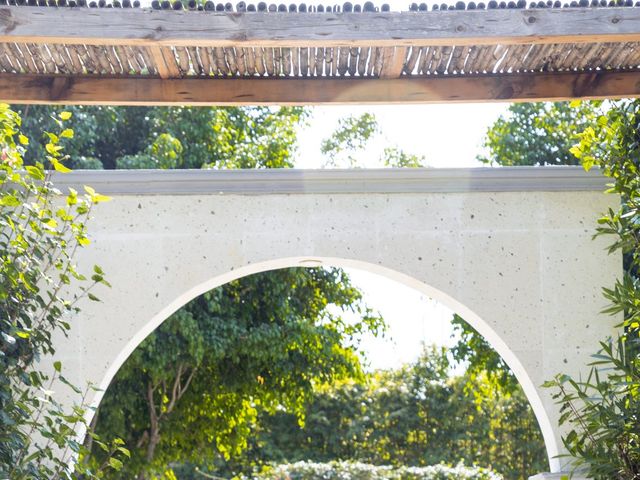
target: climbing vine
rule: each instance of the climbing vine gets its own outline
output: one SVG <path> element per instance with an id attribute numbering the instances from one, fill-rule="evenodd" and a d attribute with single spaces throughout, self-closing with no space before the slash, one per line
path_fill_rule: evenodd
<path id="1" fill-rule="evenodd" d="M 57 133 L 46 133 L 46 158 L 27 166 L 22 161 L 30 140 L 20 133 L 21 119 L 8 105 L 0 104 L 0 477 L 15 480 L 100 479 L 106 470 L 121 467 L 121 457 L 129 455 L 119 439 L 104 443 L 90 432 L 89 436 L 110 454 L 103 465 L 93 465 L 83 460 L 86 450 L 78 438 L 80 432 L 86 431 L 89 410 L 85 401 L 93 386 L 79 389 L 64 377 L 61 363 L 55 360 L 55 335 L 67 335 L 70 328 L 67 316 L 79 314 L 78 303 L 82 298 L 99 301 L 93 292 L 95 285 L 108 285 L 101 268 L 96 265 L 88 277 L 73 263 L 76 252 L 90 244 L 86 224 L 94 205 L 109 199 L 86 186 L 82 194 L 72 189 L 64 196 L 52 185 L 50 169 L 63 173 L 68 172 L 62 140 L 73 137 L 73 131 L 63 125 L 72 114 L 62 111 L 53 119 L 59 129 Z M 61 397 L 76 398 L 75 406 L 63 405 Z"/>

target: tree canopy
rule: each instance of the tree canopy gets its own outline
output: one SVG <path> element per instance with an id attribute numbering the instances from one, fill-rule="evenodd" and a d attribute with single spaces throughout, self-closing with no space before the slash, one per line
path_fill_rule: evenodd
<path id="1" fill-rule="evenodd" d="M 450 359 L 445 349 L 440 347 L 426 347 L 418 359 L 397 369 L 371 373 L 363 380 L 349 379 L 323 385 L 316 389 L 306 407 L 305 424 L 300 426 L 293 414 L 281 411 L 271 414 L 263 414 L 246 452 L 228 465 L 220 464 L 210 472 L 229 477 L 233 471 L 250 471 L 252 464 L 285 464 L 302 461 L 327 463 L 337 459 L 380 465 L 422 467 L 439 464 L 457 465 L 461 462 L 488 467 L 512 480 L 526 480 L 530 474 L 548 469 L 544 443 L 536 420 L 525 396 L 520 388 L 509 393 L 495 389 L 485 375 L 464 373 L 460 375 L 452 374 Z M 189 474 L 191 470 L 185 467 L 180 478 L 196 480 L 198 476 Z"/>
<path id="2" fill-rule="evenodd" d="M 278 168 L 291 167 L 296 146 L 296 128 L 305 122 L 307 114 L 305 109 L 297 107 L 236 107 L 214 108 L 188 107 L 134 107 L 77 106 L 66 109 L 73 114 L 70 122 L 75 134 L 65 147 L 73 168 Z M 28 163 L 42 157 L 46 140 L 41 133 L 54 123 L 53 117 L 60 107 L 31 105 L 19 109 L 23 117 L 23 130 L 33 143 L 25 159 Z"/>
<path id="3" fill-rule="evenodd" d="M 505 166 L 525 166 L 578 165 L 579 161 L 569 150 L 578 140 L 578 134 L 595 121 L 597 114 L 591 102 L 577 102 L 572 105 L 567 102 L 557 102 L 555 103 L 524 103 L 510 104 L 507 115 L 499 117 L 487 131 L 483 146 L 487 152 L 477 157 L 479 161 L 487 164 Z"/>

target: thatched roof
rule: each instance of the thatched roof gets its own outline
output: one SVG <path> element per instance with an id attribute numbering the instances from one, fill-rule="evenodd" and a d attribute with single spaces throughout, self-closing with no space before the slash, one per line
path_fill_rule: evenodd
<path id="1" fill-rule="evenodd" d="M 450 5 L 412 4 L 407 12 L 392 12 L 388 5 L 346 3 L 338 5 L 215 3 L 209 0 L 204 3 L 154 0 L 149 8 L 140 8 L 138 1 L 118 0 L 12 0 L 0 10 L 0 100 L 87 103 L 350 103 L 554 99 L 558 98 L 632 96 L 640 93 L 638 70 L 640 66 L 640 11 L 631 0 L 585 0 L 563 4 L 558 0 L 531 2 L 460 2 Z"/>

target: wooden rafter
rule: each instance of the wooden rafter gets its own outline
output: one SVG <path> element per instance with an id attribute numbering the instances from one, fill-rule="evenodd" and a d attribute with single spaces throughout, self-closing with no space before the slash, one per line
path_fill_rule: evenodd
<path id="1" fill-rule="evenodd" d="M 173 55 L 168 47 L 151 46 L 149 48 L 149 52 L 153 59 L 154 63 L 157 67 L 159 76 L 164 79 L 172 78 L 176 78 L 180 76 L 180 72 L 177 66 Z"/>
<path id="2" fill-rule="evenodd" d="M 578 98 L 640 97 L 640 9 L 623 7 L 583 8 L 449 10 L 432 12 L 292 13 L 259 13 L 109 8 L 49 8 L 0 5 L 0 73 L 0 101 L 18 103 L 154 105 L 265 105 L 425 103 L 558 100 Z"/>
<path id="3" fill-rule="evenodd" d="M 407 51 L 407 47 L 387 47 L 383 49 L 383 56 L 382 69 L 380 73 L 380 78 L 388 79 L 393 78 L 399 78 L 401 75 L 405 64 L 405 60 Z"/>
<path id="4" fill-rule="evenodd" d="M 557 101 L 577 98 L 592 99 L 629 97 L 640 97 L 640 72 L 596 72 L 592 73 L 557 73 L 502 76 L 405 78 L 399 79 L 201 79 L 194 78 L 176 79 L 142 78 L 62 77 L 0 75 L 0 101 L 19 104 L 93 104 L 116 105 L 267 105 L 441 103 L 507 101 L 511 102 L 532 101 Z"/>
<path id="5" fill-rule="evenodd" d="M 214 47 L 249 46 L 324 47 L 347 45 L 351 46 L 378 47 L 496 44 L 500 45 L 599 42 L 627 42 L 640 40 L 640 16 L 635 8 L 606 8 L 526 9 L 441 11 L 424 14 L 414 12 L 354 13 L 329 13 L 310 15 L 282 13 L 272 14 L 171 11 L 140 9 L 89 9 L 22 7 L 2 6 L 0 10 L 0 42 L 106 45 L 182 46 L 187 47 L 205 46 Z"/>

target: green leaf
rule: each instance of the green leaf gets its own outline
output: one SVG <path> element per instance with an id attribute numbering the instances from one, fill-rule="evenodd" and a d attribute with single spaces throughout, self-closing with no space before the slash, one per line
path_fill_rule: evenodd
<path id="1" fill-rule="evenodd" d="M 51 162 L 54 168 L 57 172 L 64 173 L 68 173 L 72 171 L 72 170 L 65 166 L 55 158 L 51 158 Z"/>
<path id="2" fill-rule="evenodd" d="M 41 181 L 45 179 L 45 175 L 43 169 L 35 166 L 34 166 L 29 165 L 25 167 L 25 169 L 28 173 L 30 177 Z"/>
<path id="3" fill-rule="evenodd" d="M 131 453 L 130 453 L 129 449 L 128 449 L 124 447 L 118 447 L 117 450 L 124 455 L 129 458 L 131 457 Z M 119 440 L 121 439 L 117 439 L 115 440 Z"/>
<path id="4" fill-rule="evenodd" d="M 71 129 L 65 129 L 60 133 L 60 137 L 65 138 L 73 138 L 74 136 L 74 131 Z"/>
<path id="5" fill-rule="evenodd" d="M 112 200 L 112 197 L 100 194 L 96 194 L 91 196 L 91 200 L 95 203 L 100 203 L 107 202 Z"/>
<path id="6" fill-rule="evenodd" d="M 77 192 L 74 188 L 69 188 L 69 193 L 67 196 L 67 205 L 70 206 L 77 204 Z"/>
<path id="7" fill-rule="evenodd" d="M 62 365 L 60 361 L 55 361 L 53 364 L 54 368 L 56 372 L 61 372 Z"/>
<path id="8" fill-rule="evenodd" d="M 80 394 L 82 393 L 82 391 L 72 383 L 67 380 L 66 378 L 61 375 L 59 377 L 60 381 L 72 389 L 75 393 Z"/>
<path id="9" fill-rule="evenodd" d="M 21 205 L 21 202 L 15 195 L 11 194 L 4 194 L 0 199 L 0 206 L 15 207 Z"/>
<path id="10" fill-rule="evenodd" d="M 59 156 L 59 152 L 64 148 L 60 145 L 56 145 L 54 142 L 50 142 L 45 145 L 45 150 L 51 155 L 56 157 Z"/>

